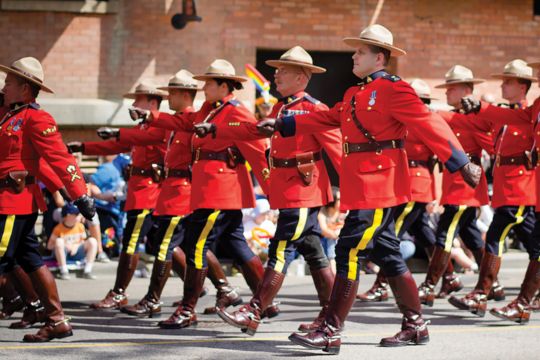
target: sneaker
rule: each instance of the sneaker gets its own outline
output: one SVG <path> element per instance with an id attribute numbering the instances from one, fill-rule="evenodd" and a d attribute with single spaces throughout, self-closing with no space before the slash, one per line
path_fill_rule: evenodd
<path id="1" fill-rule="evenodd" d="M 96 258 L 96 261 L 102 263 L 108 263 L 111 261 L 105 252 L 102 252 L 98 254 Z"/>
<path id="2" fill-rule="evenodd" d="M 91 280 L 95 280 L 98 278 L 95 275 L 90 272 L 83 272 L 80 276 L 80 278 L 85 279 Z"/>
<path id="3" fill-rule="evenodd" d="M 60 272 L 56 274 L 56 278 L 60 280 L 70 280 L 71 278 L 69 274 L 70 273 L 66 273 Z"/>

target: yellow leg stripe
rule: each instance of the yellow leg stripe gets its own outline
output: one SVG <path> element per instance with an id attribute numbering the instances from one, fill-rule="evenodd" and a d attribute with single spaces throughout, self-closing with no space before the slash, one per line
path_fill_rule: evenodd
<path id="1" fill-rule="evenodd" d="M 126 253 L 130 255 L 133 255 L 135 251 L 135 247 L 136 247 L 142 226 L 147 215 L 149 214 L 150 210 L 146 209 L 144 209 L 141 213 L 137 215 L 137 219 L 132 232 Z"/>
<path id="2" fill-rule="evenodd" d="M 0 258 L 3 257 L 7 250 L 12 233 L 15 219 L 16 215 L 8 215 L 6 218 L 4 229 L 0 242 Z"/>
<path id="3" fill-rule="evenodd" d="M 276 263 L 274 267 L 274 270 L 278 272 L 282 272 L 285 264 L 285 251 L 287 244 L 288 240 L 280 240 L 278 244 L 276 252 Z"/>
<path id="4" fill-rule="evenodd" d="M 295 232 L 292 238 L 290 239 L 293 241 L 298 239 L 304 231 L 307 220 L 308 212 L 308 208 L 300 208 L 299 211 L 299 217 Z"/>
<path id="5" fill-rule="evenodd" d="M 396 221 L 395 228 L 395 233 L 397 237 L 399 234 L 405 219 L 411 212 L 413 210 L 415 203 L 414 201 L 410 201 L 412 202 L 408 202 L 403 211 L 400 215 Z"/>
<path id="6" fill-rule="evenodd" d="M 383 209 L 376 209 L 374 213 L 374 218 L 371 226 L 370 226 L 365 230 L 359 243 L 357 247 L 350 250 L 349 254 L 348 273 L 348 279 L 352 280 L 356 280 L 357 274 L 358 257 L 357 255 L 360 250 L 364 250 L 372 239 L 374 234 L 377 229 L 381 225 L 384 213 Z"/>
<path id="7" fill-rule="evenodd" d="M 203 251 L 207 238 L 213 227 L 217 218 L 220 213 L 220 210 L 216 210 L 209 215 L 206 223 L 197 241 L 195 251 L 195 255 L 194 260 L 196 269 L 203 269 Z"/>
<path id="8" fill-rule="evenodd" d="M 448 229 L 445 241 L 445 246 L 444 251 L 447 252 L 451 252 L 453 242 L 455 235 L 456 229 L 460 219 L 463 213 L 467 208 L 467 206 L 465 205 L 460 205 L 458 210 L 454 216 Z"/>
<path id="9" fill-rule="evenodd" d="M 182 218 L 182 216 L 174 216 L 176 217 L 172 217 L 166 231 L 161 243 L 158 255 L 158 260 L 161 261 L 165 261 L 171 239 L 175 229 L 179 222 Z"/>
<path id="10" fill-rule="evenodd" d="M 504 229 L 499 240 L 499 247 L 498 256 L 502 258 L 504 240 L 506 239 L 508 233 L 511 229 L 514 226 L 523 222 L 524 220 L 523 214 L 525 207 L 526 206 L 520 206 L 517 211 L 515 217 L 516 217 L 516 221 L 507 225 Z"/>

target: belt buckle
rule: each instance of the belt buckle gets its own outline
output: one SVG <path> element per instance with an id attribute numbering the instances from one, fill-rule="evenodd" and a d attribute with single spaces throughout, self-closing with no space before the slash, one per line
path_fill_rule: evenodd
<path id="1" fill-rule="evenodd" d="M 164 172 L 164 178 L 168 178 L 169 176 L 169 170 L 171 170 L 167 167 L 165 167 Z"/>
<path id="2" fill-rule="evenodd" d="M 343 144 L 343 151 L 345 154 L 349 154 L 349 144 L 350 143 L 346 142 L 344 143 Z"/>
<path id="3" fill-rule="evenodd" d="M 195 161 L 198 161 L 200 157 L 200 153 L 201 149 L 199 148 L 197 148 L 195 152 Z"/>
<path id="4" fill-rule="evenodd" d="M 500 165 L 500 156 L 496 156 L 496 158 L 495 162 L 497 167 L 501 166 Z"/>
<path id="5" fill-rule="evenodd" d="M 274 165 L 274 161 L 272 156 L 270 156 L 269 159 L 269 165 L 271 169 L 274 168 L 275 168 Z"/>

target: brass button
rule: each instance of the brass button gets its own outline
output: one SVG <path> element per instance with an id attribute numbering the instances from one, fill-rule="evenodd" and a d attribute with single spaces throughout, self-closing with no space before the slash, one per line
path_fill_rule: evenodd
<path id="1" fill-rule="evenodd" d="M 417 171 L 416 176 L 420 176 L 421 174 L 422 173 L 418 172 Z"/>
<path id="2" fill-rule="evenodd" d="M 345 136 L 344 139 L 347 140 L 348 140 L 348 136 Z"/>
<path id="3" fill-rule="evenodd" d="M 278 139 L 276 138 L 279 136 L 275 135 L 273 137 L 274 139 Z"/>
<path id="4" fill-rule="evenodd" d="M 515 130 L 513 133 L 514 136 L 517 136 L 518 134 L 517 130 L 516 132 Z"/>
<path id="5" fill-rule="evenodd" d="M 152 185 L 153 182 L 150 180 L 148 182 L 149 185 Z"/>
<path id="6" fill-rule="evenodd" d="M 177 143 L 177 144 L 181 142 L 178 140 L 176 140 L 175 143 Z"/>
<path id="7" fill-rule="evenodd" d="M 363 86 L 359 89 L 364 90 L 366 88 Z"/>
<path id="8" fill-rule="evenodd" d="M 217 171 L 221 173 L 223 172 L 223 168 L 221 168 Z"/>
<path id="9" fill-rule="evenodd" d="M 523 174 L 523 170 L 520 170 L 519 173 L 521 176 Z"/>
<path id="10" fill-rule="evenodd" d="M 370 107 L 369 105 L 367 108 L 368 111 L 372 109 L 371 105 Z"/>
<path id="11" fill-rule="evenodd" d="M 379 164 L 377 167 L 378 169 L 382 169 L 382 165 Z"/>
<path id="12" fill-rule="evenodd" d="M 184 181 L 183 185 L 188 185 L 188 182 L 186 181 Z"/>
<path id="13" fill-rule="evenodd" d="M 349 118 L 348 117 L 346 121 L 349 122 L 352 120 Z M 540 133 L 539 134 L 540 136 Z"/>
<path id="14" fill-rule="evenodd" d="M 273 153 L 276 154 L 277 152 L 277 150 L 274 150 Z"/>
<path id="15" fill-rule="evenodd" d="M 459 137 L 460 135 L 460 133 L 456 133 L 456 136 Z"/>

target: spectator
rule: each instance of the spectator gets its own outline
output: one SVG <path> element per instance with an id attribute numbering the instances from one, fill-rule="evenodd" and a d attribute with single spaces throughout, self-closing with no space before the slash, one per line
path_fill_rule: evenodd
<path id="1" fill-rule="evenodd" d="M 85 265 L 82 277 L 86 279 L 96 279 L 92 272 L 92 268 L 97 251 L 97 240 L 92 237 L 87 238 L 87 235 L 79 211 L 75 205 L 67 204 L 62 209 L 62 222 L 57 225 L 53 230 L 48 242 L 47 248 L 54 251 L 56 259 L 59 265 L 59 270 L 58 278 L 64 280 L 70 279 L 67 265 L 67 261 L 81 261 L 85 258 Z"/>
<path id="2" fill-rule="evenodd" d="M 318 219 L 322 235 L 321 239 L 323 247 L 327 256 L 330 261 L 332 269 L 335 271 L 335 249 L 340 230 L 343 226 L 343 217 L 340 213 L 340 193 L 338 187 L 332 186 L 333 201 L 322 207 L 318 215 Z"/>
<path id="3" fill-rule="evenodd" d="M 275 235 L 276 225 L 270 219 L 271 212 L 270 205 L 267 199 L 263 198 L 256 199 L 256 206 L 248 215 L 244 217 L 244 235 L 251 249 L 261 257 L 267 258 L 264 254 L 267 254 L 268 250 L 269 239 Z"/>

